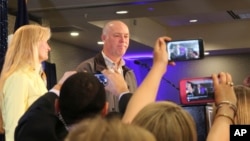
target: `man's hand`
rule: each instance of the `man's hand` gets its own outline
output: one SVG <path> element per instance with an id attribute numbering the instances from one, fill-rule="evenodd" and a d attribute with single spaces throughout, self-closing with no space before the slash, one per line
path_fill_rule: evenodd
<path id="1" fill-rule="evenodd" d="M 123 93 L 129 92 L 126 82 L 124 79 L 124 77 L 116 71 L 114 72 L 112 72 L 108 70 L 103 70 L 102 72 L 104 75 L 108 80 L 108 82 L 106 86 L 105 87 L 106 90 L 110 92 L 114 95 L 117 95 L 118 96 Z"/>

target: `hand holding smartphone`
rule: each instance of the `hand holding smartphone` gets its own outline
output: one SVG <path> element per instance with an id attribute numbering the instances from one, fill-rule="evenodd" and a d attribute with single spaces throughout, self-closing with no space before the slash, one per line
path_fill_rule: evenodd
<path id="1" fill-rule="evenodd" d="M 204 58 L 204 44 L 202 39 L 188 39 L 186 40 L 175 40 L 168 42 L 167 43 L 167 47 L 169 59 L 171 61 L 181 61 L 192 60 L 196 60 Z"/>
<path id="2" fill-rule="evenodd" d="M 214 92 L 213 81 L 211 77 L 201 77 L 197 78 L 192 78 L 182 79 L 180 82 L 180 96 L 181 104 L 187 105 L 194 104 L 205 104 L 210 102 L 214 102 Z"/>
<path id="3" fill-rule="evenodd" d="M 99 81 L 101 83 L 105 86 L 108 84 L 108 79 L 101 73 L 95 73 L 94 75 Z"/>

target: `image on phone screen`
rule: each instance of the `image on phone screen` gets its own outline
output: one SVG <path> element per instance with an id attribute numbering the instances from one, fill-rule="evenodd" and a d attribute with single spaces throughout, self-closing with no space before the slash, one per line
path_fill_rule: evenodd
<path id="1" fill-rule="evenodd" d="M 176 61 L 194 60 L 200 59 L 204 57 L 203 45 L 203 41 L 200 39 L 196 39 L 192 40 L 183 40 L 171 41 L 167 43 L 167 47 L 168 51 L 169 60 Z"/>
<path id="2" fill-rule="evenodd" d="M 97 74 L 93 74 L 96 76 L 100 83 L 102 83 L 105 87 L 107 85 L 108 81 L 108 80 L 104 75 L 100 73 L 95 73 Z"/>
<path id="3" fill-rule="evenodd" d="M 191 79 L 181 80 L 181 86 L 180 84 L 181 93 L 180 91 L 181 98 L 181 102 L 184 104 L 196 104 L 194 103 L 201 104 L 211 102 L 215 101 L 214 100 L 214 93 L 213 82 L 211 78 L 198 78 L 196 79 Z"/>

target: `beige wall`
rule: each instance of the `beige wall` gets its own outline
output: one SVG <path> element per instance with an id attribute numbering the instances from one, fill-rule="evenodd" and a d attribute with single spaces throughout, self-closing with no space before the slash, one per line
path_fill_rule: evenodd
<path id="1" fill-rule="evenodd" d="M 57 64 L 56 65 L 57 79 L 59 80 L 64 73 L 65 71 L 74 70 L 79 63 L 80 65 L 80 62 L 93 56 L 97 53 L 92 51 L 81 49 L 83 48 L 76 47 L 58 42 L 52 40 L 50 44 L 52 50 L 51 50 L 49 62 Z"/>
<path id="2" fill-rule="evenodd" d="M 15 16 L 13 16 L 9 14 L 8 15 L 8 34 L 12 34 L 14 29 L 15 23 Z"/>

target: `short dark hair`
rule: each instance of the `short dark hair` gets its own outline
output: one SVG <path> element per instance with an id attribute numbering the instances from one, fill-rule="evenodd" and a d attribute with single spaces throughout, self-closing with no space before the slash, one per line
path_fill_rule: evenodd
<path id="1" fill-rule="evenodd" d="M 81 72 L 79 72 L 69 77 L 63 84 L 60 92 L 59 101 L 59 106 L 61 114 L 67 124 L 73 124 L 87 117 L 94 116 L 101 113 L 102 110 L 105 104 L 106 99 L 106 95 L 104 87 L 104 85 L 100 83 L 98 79 L 91 73 Z"/>

